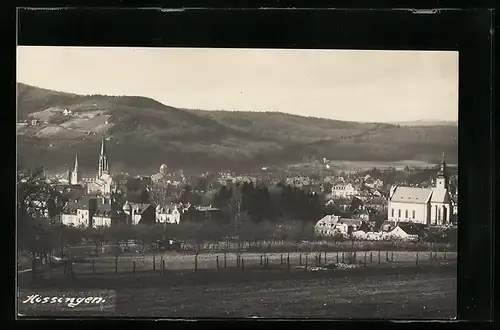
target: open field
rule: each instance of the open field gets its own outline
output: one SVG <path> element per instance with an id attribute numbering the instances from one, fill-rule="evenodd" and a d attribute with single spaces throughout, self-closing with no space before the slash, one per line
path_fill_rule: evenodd
<path id="1" fill-rule="evenodd" d="M 115 316 L 186 317 L 279 317 L 340 318 L 449 319 L 455 317 L 456 293 L 456 263 L 438 263 L 403 267 L 393 266 L 310 272 L 295 270 L 289 272 L 275 268 L 267 269 L 252 268 L 238 269 L 234 268 L 222 269 L 218 272 L 209 270 L 189 271 L 170 270 L 161 275 L 159 271 L 139 274 L 97 274 L 55 277 L 26 284 L 22 287 L 38 290 L 81 290 L 102 289 L 115 290 L 117 295 Z"/>

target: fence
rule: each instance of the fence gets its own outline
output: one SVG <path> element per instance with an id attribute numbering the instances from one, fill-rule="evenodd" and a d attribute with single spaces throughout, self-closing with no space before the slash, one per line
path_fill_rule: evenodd
<path id="1" fill-rule="evenodd" d="M 215 253 L 193 254 L 169 253 L 155 254 L 147 256 L 113 257 L 105 257 L 83 260 L 65 260 L 56 267 L 60 274 L 72 275 L 93 274 L 137 274 L 145 272 L 156 272 L 163 275 L 167 271 L 181 270 L 186 271 L 201 271 L 205 270 L 220 271 L 227 269 L 264 269 L 279 269 L 291 271 L 304 270 L 309 270 L 313 267 L 330 267 L 352 265 L 359 267 L 416 266 L 427 264 L 439 264 L 444 261 L 456 261 L 457 256 L 456 252 L 438 251 L 415 252 L 405 251 L 392 251 L 373 250 L 369 251 L 316 252 L 308 253 L 297 252 L 287 253 Z"/>
<path id="2" fill-rule="evenodd" d="M 452 244 L 440 243 L 414 242 L 380 241 L 346 240 L 342 241 L 322 240 L 318 240 L 297 242 L 269 240 L 264 240 L 253 242 L 246 241 L 240 242 L 231 241 L 217 242 L 207 242 L 199 244 L 186 242 L 181 243 L 181 251 L 188 252 L 194 252 L 198 251 L 209 252 L 239 251 L 250 252 L 259 252 L 263 251 L 270 252 L 311 252 L 317 250 L 327 251 L 332 252 L 349 250 L 364 251 L 381 249 L 382 250 L 415 251 L 430 250 L 442 252 L 456 250 L 456 246 Z"/>

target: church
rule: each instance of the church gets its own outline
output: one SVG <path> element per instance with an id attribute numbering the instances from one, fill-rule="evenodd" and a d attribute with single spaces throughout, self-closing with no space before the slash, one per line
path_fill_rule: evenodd
<path id="1" fill-rule="evenodd" d="M 87 188 L 87 194 L 97 194 L 95 193 L 106 195 L 111 193 L 114 189 L 114 183 L 109 171 L 109 165 L 107 153 L 106 154 L 105 138 L 103 137 L 101 145 L 101 149 L 98 162 L 98 170 L 97 174 L 95 178 L 85 179 L 81 179 L 78 166 L 78 156 L 76 156 L 74 169 L 70 175 L 70 181 L 71 185 L 75 185 L 80 184 L 81 181 L 85 181 Z"/>
<path id="2" fill-rule="evenodd" d="M 453 202 L 451 198 L 445 159 L 443 153 L 443 159 L 433 188 L 421 188 L 394 186 L 391 188 L 388 208 L 388 220 L 396 222 L 411 222 L 437 226 L 450 223 L 451 214 L 453 211 Z"/>

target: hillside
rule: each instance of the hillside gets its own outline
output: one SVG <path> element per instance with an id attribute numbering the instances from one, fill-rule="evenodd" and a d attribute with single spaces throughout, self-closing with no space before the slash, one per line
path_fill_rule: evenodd
<path id="1" fill-rule="evenodd" d="M 71 165 L 75 154 L 79 154 L 80 165 L 90 172 L 94 171 L 101 135 L 108 137 L 108 151 L 113 171 L 149 172 L 156 171 L 160 164 L 165 163 L 171 167 L 198 170 L 209 170 L 223 168 L 246 169 L 267 164 L 283 164 L 300 160 L 305 156 L 325 157 L 337 160 L 354 160 L 383 161 L 416 160 L 437 161 L 444 150 L 447 154 L 450 162 L 457 162 L 457 126 L 398 126 L 380 123 L 358 123 L 297 116 L 282 113 L 187 110 L 168 106 L 148 98 L 132 96 L 80 95 L 52 91 L 18 83 L 18 120 L 38 119 L 39 125 L 18 124 L 18 157 L 21 164 L 27 166 L 42 164 L 51 168 L 66 168 Z M 72 112 L 64 116 L 64 109 Z"/>

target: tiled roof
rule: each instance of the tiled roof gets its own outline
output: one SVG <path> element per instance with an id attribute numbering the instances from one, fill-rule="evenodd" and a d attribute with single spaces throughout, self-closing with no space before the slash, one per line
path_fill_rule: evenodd
<path id="1" fill-rule="evenodd" d="M 327 215 L 321 219 L 317 222 L 317 225 L 319 225 L 323 223 L 326 224 L 335 224 L 339 221 L 339 217 L 337 216 L 331 215 Z"/>
<path id="2" fill-rule="evenodd" d="M 409 235 L 418 235 L 424 228 L 425 227 L 421 224 L 419 224 L 408 222 L 400 222 L 398 225 L 401 229 Z"/>
<path id="3" fill-rule="evenodd" d="M 424 188 L 402 187 L 397 187 L 390 201 L 397 202 L 407 203 L 422 204 L 426 204 L 432 192 L 433 188 Z"/>
<path id="4" fill-rule="evenodd" d="M 448 192 L 446 189 L 433 189 L 432 197 L 431 198 L 431 202 L 440 203 L 447 203 L 451 202 Z"/>
<path id="5" fill-rule="evenodd" d="M 355 226 L 360 227 L 362 225 L 363 221 L 358 219 L 351 219 L 343 218 L 338 221 L 338 223 L 344 224 L 350 226 L 354 225 Z"/>
<path id="6" fill-rule="evenodd" d="M 150 204 L 140 203 L 129 203 L 132 208 L 133 209 L 138 211 L 135 211 L 135 214 L 139 214 L 139 215 L 143 213 L 151 206 Z"/>

